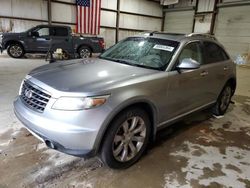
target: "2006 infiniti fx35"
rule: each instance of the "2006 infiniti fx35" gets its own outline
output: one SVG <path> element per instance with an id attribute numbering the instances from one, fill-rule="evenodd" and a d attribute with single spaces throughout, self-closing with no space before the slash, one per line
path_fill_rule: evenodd
<path id="1" fill-rule="evenodd" d="M 150 140 L 154 139 L 157 130 L 174 122 L 195 111 L 210 107 L 215 115 L 223 115 L 226 111 L 236 87 L 236 79 L 235 66 L 221 45 L 211 35 L 193 34 L 187 35 L 159 33 L 153 32 L 127 38 L 107 50 L 97 58 L 93 59 L 74 60 L 46 65 L 35 69 L 28 74 L 21 85 L 19 95 L 14 102 L 15 114 L 30 132 L 45 142 L 48 147 L 52 148 L 71 155 L 89 157 L 97 154 L 107 166 L 113 168 L 127 168 L 137 161 L 142 155 Z"/>

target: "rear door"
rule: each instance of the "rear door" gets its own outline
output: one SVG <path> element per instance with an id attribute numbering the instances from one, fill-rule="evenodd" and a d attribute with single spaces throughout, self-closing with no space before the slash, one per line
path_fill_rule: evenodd
<path id="1" fill-rule="evenodd" d="M 187 113 L 200 107 L 206 104 L 208 100 L 206 99 L 207 87 L 207 82 L 209 82 L 208 74 L 206 68 L 202 66 L 200 68 L 191 70 L 180 70 L 179 72 L 175 69 L 170 72 L 168 89 L 167 90 L 168 95 L 167 98 L 167 106 L 166 108 L 168 119 L 175 118 L 183 114 Z M 178 61 L 177 59 L 176 65 L 178 65 L 182 60 L 186 58 L 190 58 L 196 61 L 202 65 L 204 61 L 202 50 L 202 45 L 200 41 L 192 41 L 185 45 L 179 56 Z"/>
<path id="2" fill-rule="evenodd" d="M 68 28 L 64 27 L 53 27 L 52 30 L 52 37 L 51 35 L 52 43 L 52 49 L 55 50 L 58 48 L 60 48 L 64 51 L 68 53 L 71 53 L 73 50 L 72 41 L 71 32 L 70 34 Z"/>
<path id="3" fill-rule="evenodd" d="M 223 87 L 226 82 L 229 75 L 231 66 L 230 65 L 230 59 L 223 49 L 220 46 L 213 42 L 209 41 L 204 41 L 203 44 L 204 54 L 205 60 L 202 66 L 207 72 L 208 73 L 207 78 L 209 79 L 207 83 L 205 83 L 207 88 L 207 91 L 206 96 L 207 102 L 216 100 Z"/>

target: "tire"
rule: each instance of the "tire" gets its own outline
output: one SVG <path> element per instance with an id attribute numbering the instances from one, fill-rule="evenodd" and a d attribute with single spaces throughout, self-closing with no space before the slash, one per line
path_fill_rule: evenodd
<path id="1" fill-rule="evenodd" d="M 8 55 L 13 58 L 21 58 L 23 57 L 25 53 L 22 45 L 21 45 L 17 43 L 13 43 L 8 46 L 7 51 Z"/>
<path id="2" fill-rule="evenodd" d="M 102 161 L 109 167 L 115 169 L 124 169 L 129 167 L 133 164 L 139 160 L 145 151 L 149 141 L 151 129 L 150 122 L 148 115 L 145 111 L 139 108 L 129 108 L 116 116 L 114 120 L 111 124 L 104 138 L 105 139 L 102 146 L 100 156 Z"/>
<path id="3" fill-rule="evenodd" d="M 217 116 L 224 115 L 227 110 L 231 100 L 232 94 L 233 93 L 232 86 L 230 84 L 226 84 L 223 89 L 219 96 L 215 105 L 212 109 L 213 114 Z"/>
<path id="4" fill-rule="evenodd" d="M 83 46 L 79 48 L 78 53 L 80 58 L 87 58 L 92 57 L 92 53 L 91 49 L 86 46 Z"/>

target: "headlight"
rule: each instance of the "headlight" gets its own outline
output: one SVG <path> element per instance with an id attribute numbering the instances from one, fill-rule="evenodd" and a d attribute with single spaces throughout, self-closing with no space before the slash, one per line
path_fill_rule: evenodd
<path id="1" fill-rule="evenodd" d="M 57 100 L 53 105 L 52 108 L 58 110 L 70 110 L 72 111 L 77 110 L 81 110 L 88 109 L 99 106 L 105 103 L 109 95 L 104 95 L 106 96 L 90 97 L 81 98 L 79 97 L 62 97 Z"/>

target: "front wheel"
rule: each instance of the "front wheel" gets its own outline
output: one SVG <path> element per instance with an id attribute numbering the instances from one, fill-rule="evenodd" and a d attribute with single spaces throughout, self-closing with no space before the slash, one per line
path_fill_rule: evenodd
<path id="1" fill-rule="evenodd" d="M 148 144 L 150 136 L 150 121 L 147 113 L 143 110 L 139 108 L 131 108 L 126 110 L 118 115 L 113 122 L 110 127 L 106 135 L 105 134 L 105 139 L 101 151 L 101 158 L 104 163 L 111 168 L 118 169 L 127 168 L 139 160 L 146 148 Z"/>
<path id="2" fill-rule="evenodd" d="M 230 84 L 226 84 L 218 98 L 216 103 L 212 110 L 213 114 L 218 116 L 220 115 L 224 115 L 227 110 L 231 100 L 232 95 L 233 91 L 232 93 L 232 88 Z"/>
<path id="3" fill-rule="evenodd" d="M 20 58 L 24 56 L 24 50 L 23 48 L 20 44 L 16 43 L 12 43 L 14 44 L 10 44 L 7 49 L 7 52 L 10 57 L 15 58 Z"/>

